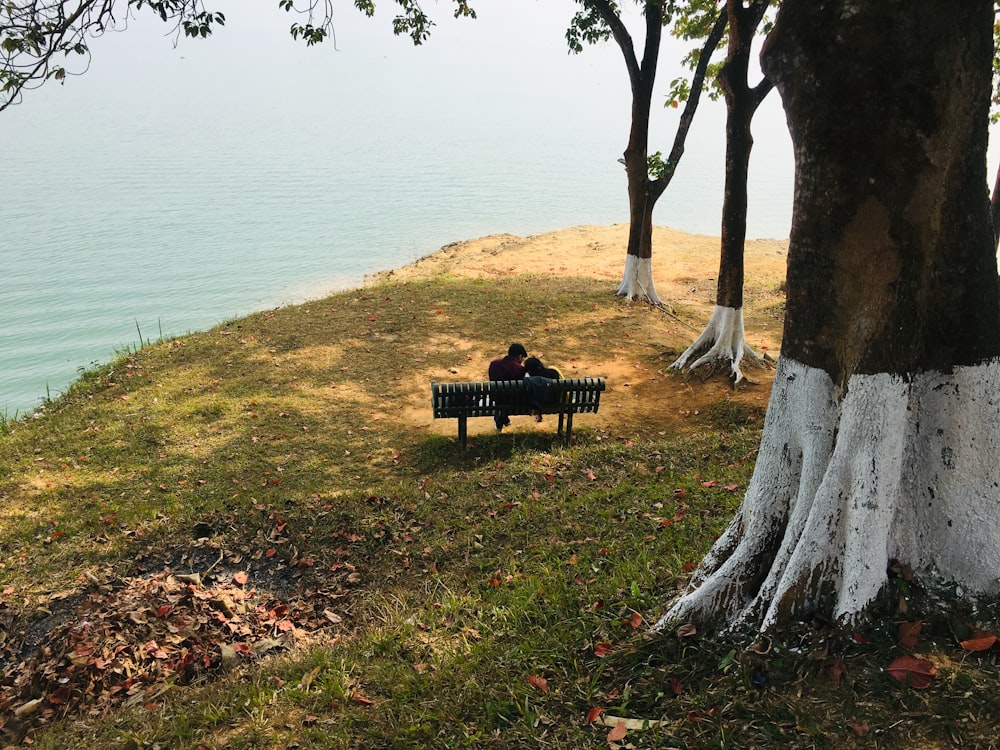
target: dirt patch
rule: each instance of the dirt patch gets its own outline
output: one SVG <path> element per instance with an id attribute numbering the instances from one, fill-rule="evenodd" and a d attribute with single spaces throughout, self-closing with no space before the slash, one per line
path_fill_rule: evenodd
<path id="1" fill-rule="evenodd" d="M 657 419 L 679 424 L 697 414 L 707 405 L 724 397 L 759 411 L 766 407 L 774 368 L 745 362 L 746 382 L 734 390 L 727 383 L 725 375 L 706 368 L 696 373 L 677 373 L 668 366 L 693 342 L 709 319 L 715 302 L 720 247 L 718 237 L 689 234 L 663 226 L 654 228 L 653 277 L 658 295 L 667 303 L 664 311 L 638 302 L 626 308 L 629 335 L 647 350 L 637 358 L 632 344 L 618 352 L 597 329 L 595 337 L 606 345 L 587 346 L 578 359 L 555 362 L 567 377 L 590 375 L 605 377 L 609 382 L 600 413 L 582 418 L 589 427 L 617 432 L 643 423 L 651 408 L 658 412 Z M 623 273 L 628 230 L 627 223 L 608 226 L 578 226 L 526 237 L 502 233 L 451 244 L 409 265 L 370 276 L 367 282 L 420 280 L 445 275 L 463 278 L 495 279 L 517 274 L 540 276 L 582 276 L 606 280 L 611 293 L 617 286 Z M 759 353 L 776 360 L 780 346 L 788 240 L 748 240 L 745 250 L 745 313 L 748 343 Z M 418 429 L 444 435 L 455 434 L 452 420 L 432 420 L 423 384 L 399 415 Z M 451 380 L 483 380 L 490 357 L 477 353 L 482 342 L 470 342 L 458 348 L 473 355 L 448 373 Z M 552 425 L 514 418 L 512 431 L 552 430 Z M 492 431 L 490 420 L 471 420 L 469 434 Z M 524 342 L 531 352 L 547 362 L 544 341 Z"/>

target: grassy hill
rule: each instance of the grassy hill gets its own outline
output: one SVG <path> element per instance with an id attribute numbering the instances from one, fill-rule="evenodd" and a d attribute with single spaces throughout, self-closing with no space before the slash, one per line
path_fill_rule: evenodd
<path id="1" fill-rule="evenodd" d="M 952 620 L 926 617 L 916 646 L 900 646 L 898 625 L 914 622 L 904 581 L 885 618 L 861 634 L 839 633 L 823 623 L 810 623 L 788 643 L 687 632 L 653 635 L 650 628 L 733 513 L 751 476 L 771 371 L 749 370 L 751 383 L 734 392 L 721 376 L 676 374 L 667 368 L 705 321 L 713 285 L 700 278 L 701 300 L 668 313 L 614 297 L 606 280 L 585 275 L 508 274 L 492 280 L 441 272 L 424 278 L 394 277 L 317 301 L 233 320 L 209 331 L 145 347 L 89 373 L 36 418 L 4 425 L 0 443 L 0 731 L 7 744 L 49 748 L 319 748 L 900 747 L 991 746 L 997 691 L 994 652 L 971 654 L 956 646 Z M 561 446 L 552 423 L 515 418 L 513 429 L 497 435 L 488 419 L 477 421 L 465 453 L 457 445 L 454 422 L 430 419 L 429 381 L 478 379 L 512 339 L 575 375 L 604 375 L 610 382 L 599 415 L 577 417 L 572 446 Z M 929 690 L 901 686 L 883 668 L 903 653 L 930 656 L 940 669 Z M 780 279 L 748 275 L 759 290 L 747 312 L 757 323 L 780 314 Z"/>

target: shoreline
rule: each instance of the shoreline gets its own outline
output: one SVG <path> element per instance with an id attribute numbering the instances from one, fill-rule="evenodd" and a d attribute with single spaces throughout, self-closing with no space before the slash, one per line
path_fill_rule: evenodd
<path id="1" fill-rule="evenodd" d="M 608 225 L 577 225 L 523 236 L 506 233 L 498 233 L 452 242 L 402 265 L 359 275 L 345 274 L 295 288 L 280 303 L 232 316 L 237 319 L 269 309 L 298 305 L 354 289 L 361 289 L 383 280 L 402 281 L 448 274 L 469 278 L 499 279 L 514 274 L 545 275 L 580 275 L 607 280 L 611 292 L 618 286 L 624 269 L 628 224 L 619 223 Z M 653 242 L 653 276 L 659 296 L 668 302 L 696 310 L 704 307 L 706 322 L 714 295 L 720 240 L 718 236 L 693 234 L 663 226 L 655 226 Z M 759 272 L 768 277 L 779 275 L 783 277 L 788 240 L 747 240 L 746 247 L 748 282 Z M 61 383 L 47 377 L 47 388 L 39 391 L 31 405 L 0 404 L 0 415 L 30 415 L 43 406 L 49 394 L 61 394 L 80 378 L 79 368 L 75 368 L 76 375 Z M 748 329 L 748 339 L 751 345 L 773 347 L 777 344 L 770 336 L 763 339 Z M 97 358 L 92 364 L 111 362 L 116 348 L 109 345 L 107 358 Z"/>

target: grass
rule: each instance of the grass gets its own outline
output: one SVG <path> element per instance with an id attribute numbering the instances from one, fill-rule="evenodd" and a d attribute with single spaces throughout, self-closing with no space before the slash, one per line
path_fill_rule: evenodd
<path id="1" fill-rule="evenodd" d="M 587 720 L 592 709 L 656 726 L 630 729 L 624 741 L 635 747 L 992 747 L 998 690 L 995 655 L 962 652 L 945 618 L 919 614 L 916 592 L 899 588 L 862 642 L 814 622 L 777 644 L 700 633 L 652 635 L 649 629 L 736 508 L 753 468 L 763 410 L 729 392 L 666 372 L 670 354 L 686 341 L 648 338 L 667 318 L 613 297 L 603 282 L 512 276 L 489 282 L 444 277 L 417 283 L 387 283 L 229 322 L 212 330 L 142 347 L 86 374 L 37 419 L 5 420 L 0 435 L 0 664 L 5 669 L 0 711 L 5 741 L 41 748 L 608 748 L 611 727 Z M 428 411 L 429 381 L 495 355 L 512 330 L 555 363 L 581 362 L 598 350 L 656 372 L 660 388 L 693 390 L 684 419 L 668 418 L 644 385 L 648 407 L 617 422 L 578 419 L 571 447 L 560 446 L 552 430 L 473 435 L 464 454 L 453 437 L 415 426 L 411 415 Z M 938 663 L 939 675 L 927 691 L 899 686 L 883 669 L 898 654 L 897 627 L 920 616 L 926 620 L 915 652 Z M 109 662 L 95 666 L 57 648 L 99 626 Z M 206 621 L 183 633 L 171 607 L 187 604 Z M 148 654 L 152 640 L 170 656 L 199 655 L 190 671 Z M 203 586 L 176 585 L 176 576 L 195 572 Z M 15 714 L 32 697 L 43 698 L 34 712 Z M 608 392 L 603 413 L 626 395 Z M 149 680 L 123 687 L 148 666 Z M 27 676 L 16 671 L 24 659 L 37 668 Z"/>

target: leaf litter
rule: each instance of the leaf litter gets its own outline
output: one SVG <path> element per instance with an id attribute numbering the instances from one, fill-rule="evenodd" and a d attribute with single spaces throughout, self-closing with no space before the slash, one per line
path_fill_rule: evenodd
<path id="1" fill-rule="evenodd" d="M 277 585 L 266 589 L 247 585 L 251 579 L 246 570 L 231 567 L 212 573 L 215 563 L 202 573 L 182 574 L 168 565 L 157 572 L 119 578 L 103 583 L 88 575 L 89 591 L 60 599 L 61 611 L 40 610 L 51 615 L 27 628 L 12 610 L 0 604 L 0 621 L 5 637 L 0 639 L 0 738 L 16 741 L 33 728 L 67 717 L 95 718 L 118 706 L 153 706 L 175 685 L 189 685 L 256 662 L 271 652 L 318 644 L 336 644 L 344 618 L 333 604 L 347 593 L 331 574 L 324 588 L 292 591 L 273 574 L 288 566 L 268 557 L 272 571 L 255 570 L 255 579 Z"/>

